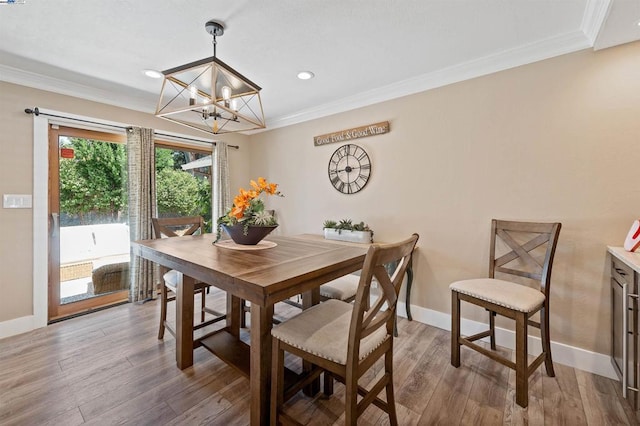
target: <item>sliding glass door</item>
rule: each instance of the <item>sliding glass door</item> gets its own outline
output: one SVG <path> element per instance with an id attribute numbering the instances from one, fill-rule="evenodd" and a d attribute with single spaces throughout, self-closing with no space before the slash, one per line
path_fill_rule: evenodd
<path id="1" fill-rule="evenodd" d="M 54 321 L 129 300 L 129 275 L 130 237 L 128 224 L 127 167 L 126 135 L 64 127 L 51 126 L 49 133 L 49 211 L 48 320 Z M 158 217 L 172 217 L 201 215 L 205 220 L 207 232 L 211 232 L 211 157 L 207 145 L 175 142 L 156 141 L 156 178 Z"/>
<path id="2" fill-rule="evenodd" d="M 129 286 L 129 232 L 127 220 L 127 177 L 126 148 L 124 135 L 52 126 L 49 135 L 49 321 L 64 318 L 128 300 Z"/>

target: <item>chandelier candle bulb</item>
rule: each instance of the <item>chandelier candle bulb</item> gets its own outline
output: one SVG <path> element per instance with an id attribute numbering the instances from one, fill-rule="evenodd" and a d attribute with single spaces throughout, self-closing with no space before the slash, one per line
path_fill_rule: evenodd
<path id="1" fill-rule="evenodd" d="M 223 86 L 221 90 L 222 96 L 225 101 L 229 101 L 230 97 L 231 99 L 231 95 L 232 91 L 231 88 L 227 86 Z"/>

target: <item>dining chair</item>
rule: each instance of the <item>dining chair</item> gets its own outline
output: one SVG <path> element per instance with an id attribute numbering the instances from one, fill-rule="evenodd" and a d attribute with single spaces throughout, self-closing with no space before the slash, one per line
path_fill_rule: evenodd
<path id="1" fill-rule="evenodd" d="M 354 301 L 356 296 L 360 277 L 354 274 L 347 274 L 320 286 L 320 300 L 324 302 L 331 299 L 334 299 L 350 303 Z M 281 302 L 302 309 L 303 309 L 302 303 L 298 300 L 287 299 Z"/>
<path id="2" fill-rule="evenodd" d="M 514 370 L 516 374 L 516 403 L 525 409 L 528 404 L 528 378 L 544 361 L 548 377 L 555 377 L 552 359 L 549 332 L 549 302 L 552 266 L 559 234 L 562 223 L 546 223 L 503 221 L 494 219 L 492 222 L 488 278 L 471 279 L 454 282 L 450 286 L 452 298 L 451 363 L 456 368 L 460 366 L 460 346 L 464 345 Z M 515 363 L 495 352 L 495 318 L 497 314 L 515 320 Z M 481 307 L 489 311 L 489 329 L 485 331 L 466 337 L 461 336 L 461 300 Z M 528 360 L 528 326 L 539 328 L 542 342 L 542 353 L 529 365 Z M 490 339 L 490 350 L 473 342 L 486 337 Z M 531 319 L 536 312 L 540 312 L 538 322 Z M 535 288 L 529 286 L 521 281 L 535 282 Z M 510 278 L 506 281 L 495 277 Z"/>
<path id="3" fill-rule="evenodd" d="M 310 308 L 272 328 L 272 360 L 270 424 L 275 425 L 282 421 L 299 424 L 282 409 L 285 402 L 324 372 L 325 376 L 337 379 L 345 384 L 345 424 L 356 425 L 357 419 L 371 403 L 388 413 L 391 425 L 397 425 L 397 419 L 393 387 L 393 329 L 398 296 L 402 281 L 418 238 L 416 233 L 409 238 L 399 243 L 382 245 L 376 244 L 371 245 L 366 255 L 359 281 L 357 295 L 353 304 L 335 299 L 331 299 Z M 288 388 L 284 388 L 284 355 L 285 351 L 309 362 L 313 365 L 297 377 L 297 381 Z M 367 390 L 357 383 L 379 358 L 384 358 L 384 373 L 376 383 Z M 380 290 L 372 307 L 369 303 L 371 283 L 374 276 L 378 283 Z M 397 260 L 396 269 L 390 275 L 384 264 Z M 382 390 L 386 390 L 386 401 L 377 396 Z M 330 395 L 330 391 L 325 386 L 325 394 Z"/>
<path id="4" fill-rule="evenodd" d="M 155 238 L 178 237 L 189 235 L 194 235 L 204 232 L 204 222 L 202 216 L 194 216 L 190 217 L 160 218 L 152 218 Z M 167 320 L 167 312 L 168 302 L 175 301 L 177 292 L 178 280 L 178 272 L 174 270 L 169 270 L 163 273 L 163 284 L 161 287 L 161 309 L 158 339 L 163 339 L 165 328 L 175 337 L 175 330 Z M 200 323 L 194 326 L 194 330 L 196 330 L 226 319 L 226 315 L 206 307 L 206 297 L 205 290 L 211 288 L 209 284 L 196 281 L 194 289 L 194 296 L 199 293 L 201 298 L 200 315 Z M 205 313 L 213 315 L 213 319 L 205 320 Z M 170 291 L 173 295 L 168 295 Z"/>

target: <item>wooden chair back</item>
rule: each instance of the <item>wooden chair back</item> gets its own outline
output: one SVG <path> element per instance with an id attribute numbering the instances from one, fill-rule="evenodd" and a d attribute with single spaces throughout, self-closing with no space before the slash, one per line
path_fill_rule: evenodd
<path id="1" fill-rule="evenodd" d="M 364 262 L 354 306 L 349 334 L 348 364 L 357 365 L 360 351 L 360 341 L 373 333 L 381 327 L 386 326 L 387 335 L 393 335 L 395 316 L 399 291 L 413 251 L 419 237 L 415 232 L 409 239 L 398 243 L 383 245 L 374 244 L 369 248 Z M 378 296 L 376 301 L 370 306 L 371 283 L 374 276 L 378 284 Z M 391 273 L 385 265 L 396 264 L 395 268 Z"/>
<path id="2" fill-rule="evenodd" d="M 516 222 L 492 219 L 492 226 L 490 252 L 489 278 L 496 278 L 494 274 L 498 273 L 527 278 L 538 282 L 540 291 L 544 293 L 547 300 L 549 296 L 551 274 L 554 256 L 562 223 Z M 501 241 L 508 247 L 509 252 L 502 254 L 497 254 L 497 247 Z M 536 255 L 532 252 L 540 247 L 544 252 Z"/>
<path id="3" fill-rule="evenodd" d="M 152 218 L 152 222 L 154 230 L 155 239 L 161 238 L 200 234 L 204 233 L 204 219 L 200 216 L 192 216 L 190 217 L 160 218 Z"/>

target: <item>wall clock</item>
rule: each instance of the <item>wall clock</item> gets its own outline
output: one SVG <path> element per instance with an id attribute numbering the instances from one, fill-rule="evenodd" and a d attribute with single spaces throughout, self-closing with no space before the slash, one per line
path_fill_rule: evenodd
<path id="1" fill-rule="evenodd" d="M 346 144 L 337 149 L 330 158 L 328 166 L 328 175 L 331 182 L 335 189 L 344 194 L 353 194 L 358 192 L 365 187 L 369 179 L 371 171 L 371 163 L 368 155 L 364 149 L 359 146 L 352 144 Z"/>

